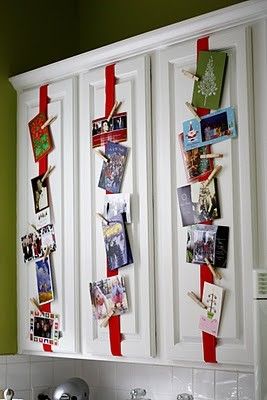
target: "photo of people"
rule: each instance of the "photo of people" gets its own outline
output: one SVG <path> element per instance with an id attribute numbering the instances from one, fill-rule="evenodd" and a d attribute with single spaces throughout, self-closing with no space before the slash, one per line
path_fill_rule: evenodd
<path id="1" fill-rule="evenodd" d="M 41 245 L 41 239 L 40 234 L 36 231 L 31 233 L 30 233 L 22 237 L 21 236 L 21 241 L 24 260 L 24 262 L 27 262 L 37 258 L 43 257 L 43 253 Z"/>
<path id="2" fill-rule="evenodd" d="M 38 302 L 40 305 L 48 303 L 53 301 L 54 299 L 54 295 L 52 283 L 51 267 L 50 266 L 49 258 L 45 258 L 47 259 L 42 259 L 35 262 L 36 268 L 37 287 L 38 293 Z"/>
<path id="3" fill-rule="evenodd" d="M 48 192 L 46 182 L 45 180 L 43 181 L 44 174 L 43 174 L 36 177 L 31 180 L 33 193 L 34 200 L 35 212 L 36 214 L 41 211 L 45 209 L 49 206 L 48 196 Z"/>
<path id="4" fill-rule="evenodd" d="M 56 345 L 58 344 L 59 334 L 59 318 L 58 314 L 43 312 L 43 313 L 37 310 L 35 311 L 31 311 L 30 320 L 30 340 L 35 342 L 46 343 Z"/>
<path id="5" fill-rule="evenodd" d="M 89 287 L 91 300 L 93 316 L 96 320 L 105 318 L 110 311 L 110 310 L 114 310 L 114 315 L 120 315 L 124 313 L 128 310 L 128 307 L 126 291 L 124 280 L 124 278 L 119 276 L 115 276 L 110 278 L 106 278 L 89 284 Z"/>
<path id="6" fill-rule="evenodd" d="M 42 245 L 42 249 L 45 254 L 45 252 L 48 246 L 49 247 L 51 252 L 56 250 L 56 241 L 55 237 L 54 226 L 53 227 L 52 223 L 41 228 L 40 231 Z"/>
<path id="7" fill-rule="evenodd" d="M 103 216 L 109 220 L 109 219 L 118 214 L 120 214 L 125 213 L 126 217 L 126 222 L 131 223 L 130 197 L 130 193 L 120 193 L 118 194 L 109 194 L 105 195 L 104 202 L 104 211 Z"/>
<path id="8" fill-rule="evenodd" d="M 122 112 L 124 113 L 119 113 L 115 115 L 109 119 L 105 118 L 99 118 L 92 121 L 91 135 L 92 137 L 92 147 L 99 147 L 105 145 L 107 141 L 120 142 L 127 140 L 127 112 Z"/>

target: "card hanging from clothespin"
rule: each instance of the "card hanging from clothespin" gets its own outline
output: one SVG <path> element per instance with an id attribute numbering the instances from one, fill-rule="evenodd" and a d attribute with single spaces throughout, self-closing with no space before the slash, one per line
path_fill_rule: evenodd
<path id="1" fill-rule="evenodd" d="M 199 81 L 200 78 L 194 74 L 189 71 L 188 71 L 184 69 L 182 69 L 181 72 L 187 77 L 194 80 L 195 81 Z"/>
<path id="2" fill-rule="evenodd" d="M 204 258 L 205 262 L 209 268 L 215 280 L 216 279 L 221 280 L 222 278 L 222 276 L 220 272 L 214 268 L 210 262 L 207 258 Z"/>
<path id="3" fill-rule="evenodd" d="M 199 117 L 191 103 L 187 102 L 185 102 L 185 104 L 186 106 L 196 119 L 200 122 L 201 120 L 201 118 Z"/>
<path id="4" fill-rule="evenodd" d="M 41 127 L 41 129 L 43 129 L 49 125 L 50 125 L 57 119 L 57 115 L 53 116 L 52 116 L 49 118 L 47 120 Z"/>
<path id="5" fill-rule="evenodd" d="M 95 153 L 100 157 L 104 160 L 103 161 L 108 163 L 110 160 L 101 150 L 95 150 Z"/>
<path id="6" fill-rule="evenodd" d="M 206 181 L 203 182 L 203 187 L 207 187 L 218 173 L 221 171 L 222 167 L 221 165 L 217 165 L 213 170 Z"/>

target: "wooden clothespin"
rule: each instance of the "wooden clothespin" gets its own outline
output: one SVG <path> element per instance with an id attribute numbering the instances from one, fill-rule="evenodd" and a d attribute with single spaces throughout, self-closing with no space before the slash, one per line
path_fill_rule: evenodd
<path id="1" fill-rule="evenodd" d="M 41 129 L 43 129 L 47 126 L 51 124 L 57 119 L 57 114 L 56 116 L 52 116 L 49 118 L 47 120 L 41 127 Z"/>
<path id="2" fill-rule="evenodd" d="M 220 272 L 213 267 L 207 258 L 204 259 L 204 260 L 211 272 L 215 280 L 216 279 L 221 280 L 222 278 L 222 276 Z"/>
<path id="3" fill-rule="evenodd" d="M 34 306 L 39 310 L 42 315 L 43 313 L 43 312 L 40 307 L 40 306 L 35 298 L 33 297 L 34 298 L 30 298 L 30 300 L 33 305 Z"/>
<path id="4" fill-rule="evenodd" d="M 121 103 L 122 102 L 115 101 L 115 104 L 114 104 L 112 109 L 107 119 L 108 123 L 112 117 L 117 109 L 120 107 Z"/>
<path id="5" fill-rule="evenodd" d="M 108 226 L 109 223 L 108 219 L 106 219 L 102 214 L 97 212 L 96 215 L 101 219 L 105 221 Z"/>
<path id="6" fill-rule="evenodd" d="M 100 150 L 95 150 L 95 153 L 99 156 L 105 161 L 103 162 L 107 162 L 107 163 L 111 160 Z"/>
<path id="7" fill-rule="evenodd" d="M 193 291 L 191 291 L 186 294 L 197 304 L 202 308 L 205 309 L 207 309 L 207 305 L 206 307 L 204 303 L 202 303 L 202 302 L 198 297 Z"/>
<path id="8" fill-rule="evenodd" d="M 187 77 L 194 80 L 194 81 L 198 81 L 199 79 L 199 77 L 192 73 L 186 70 L 182 69 L 181 72 Z"/>
<path id="9" fill-rule="evenodd" d="M 46 249 L 45 253 L 43 257 L 43 260 L 45 260 L 49 255 L 51 251 L 51 250 L 50 246 L 47 246 Z"/>
<path id="10" fill-rule="evenodd" d="M 191 103 L 187 102 L 185 102 L 185 104 L 189 110 L 193 115 L 200 123 L 201 119 L 200 117 L 199 117 Z"/>
<path id="11" fill-rule="evenodd" d="M 207 180 L 203 182 L 203 187 L 207 187 L 214 178 L 220 171 L 223 168 L 221 167 L 223 166 L 219 165 L 215 167 L 209 176 Z"/>
<path id="12" fill-rule="evenodd" d="M 28 223 L 30 227 L 31 226 L 39 235 L 39 233 L 35 225 L 30 223 Z"/>
<path id="13" fill-rule="evenodd" d="M 113 316 L 115 312 L 115 308 L 111 308 L 107 315 L 102 321 L 100 325 L 100 327 L 106 327 L 108 324 L 109 319 Z"/>
<path id="14" fill-rule="evenodd" d="M 55 166 L 49 166 L 42 179 L 41 180 L 42 183 L 46 180 L 55 168 Z"/>
<path id="15" fill-rule="evenodd" d="M 223 158 L 223 154 L 219 153 L 210 153 L 208 154 L 202 154 L 200 155 L 200 159 L 210 159 L 219 158 Z"/>

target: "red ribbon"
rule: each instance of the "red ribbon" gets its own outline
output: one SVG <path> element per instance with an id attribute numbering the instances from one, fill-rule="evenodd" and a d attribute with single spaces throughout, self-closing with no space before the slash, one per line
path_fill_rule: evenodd
<path id="1" fill-rule="evenodd" d="M 44 85 L 40 87 L 39 94 L 39 112 L 43 112 L 47 119 L 47 112 L 49 100 L 47 93 L 48 93 L 48 85 Z M 39 161 L 39 175 L 43 174 L 47 171 L 48 165 L 48 155 L 43 156 Z M 51 311 L 51 305 L 52 304 L 48 303 L 47 304 L 41 305 L 40 306 L 41 311 L 50 313 Z M 43 344 L 43 350 L 47 352 L 52 352 L 52 348 L 50 344 Z"/>
<path id="2" fill-rule="evenodd" d="M 107 119 L 114 105 L 115 101 L 115 86 L 116 82 L 115 75 L 115 64 L 111 64 L 105 68 L 105 99 L 106 97 L 105 106 L 105 115 Z M 112 316 L 109 320 L 109 330 L 110 346 L 112 355 L 117 356 L 122 356 L 121 351 L 121 337 L 120 320 L 120 316 Z M 118 275 L 118 269 L 110 270 L 107 264 L 107 277 L 112 277 Z M 106 192 L 107 194 L 110 192 Z"/>
<path id="3" fill-rule="evenodd" d="M 205 332 L 202 332 L 203 353 L 204 361 L 212 363 L 217 363 L 216 358 L 216 352 L 217 338 L 210 334 Z M 206 264 L 202 264 L 200 267 L 200 289 L 201 299 L 203 292 L 204 282 L 214 283 L 212 274 L 210 270 Z M 205 51 L 209 50 L 209 37 L 205 37 L 197 40 L 197 57 L 200 51 Z M 197 107 L 197 113 L 200 117 L 206 115 L 210 113 L 209 109 Z M 202 181 L 208 177 L 203 177 Z M 211 224 L 213 222 L 207 222 L 207 224 Z"/>

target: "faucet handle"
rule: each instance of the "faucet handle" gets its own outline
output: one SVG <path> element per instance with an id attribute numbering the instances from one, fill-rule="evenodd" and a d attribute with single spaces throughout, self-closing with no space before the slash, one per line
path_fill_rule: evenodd
<path id="1" fill-rule="evenodd" d="M 130 391 L 131 400 L 132 399 L 138 399 L 144 397 L 146 394 L 146 390 L 141 388 L 135 388 Z"/>
<path id="2" fill-rule="evenodd" d="M 177 396 L 177 400 L 194 400 L 193 396 L 191 394 L 183 393 L 182 394 L 178 394 Z"/>

